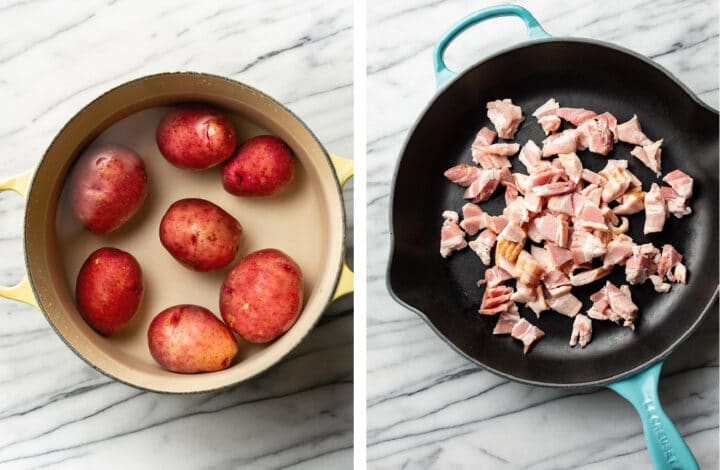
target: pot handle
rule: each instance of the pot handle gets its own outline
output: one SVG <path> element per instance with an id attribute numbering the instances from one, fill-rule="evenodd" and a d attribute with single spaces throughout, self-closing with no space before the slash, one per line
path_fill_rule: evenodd
<path id="1" fill-rule="evenodd" d="M 458 74 L 447 68 L 443 59 L 444 52 L 448 46 L 461 32 L 474 25 L 488 19 L 503 16 L 516 16 L 520 18 L 525 22 L 527 29 L 528 39 L 539 39 L 551 37 L 528 10 L 518 5 L 498 5 L 480 10 L 470 14 L 457 23 L 446 33 L 441 38 L 436 45 L 433 55 L 437 88 L 439 88 Z"/>
<path id="2" fill-rule="evenodd" d="M 664 361 L 660 361 L 654 365 L 630 377 L 608 385 L 608 387 L 630 402 L 635 408 L 640 416 L 649 453 L 655 470 L 684 470 L 699 469 L 698 465 L 692 453 L 686 444 L 682 436 L 666 414 L 661 406 L 657 392 L 659 376 Z"/>
<path id="3" fill-rule="evenodd" d="M 353 160 L 342 158 L 328 151 L 336 175 L 341 188 L 354 174 L 354 164 Z M 354 275 L 343 259 L 341 272 L 336 289 L 331 298 L 331 302 L 345 295 L 353 292 L 354 288 Z"/>
<path id="4" fill-rule="evenodd" d="M 18 284 L 10 287 L 0 286 L 0 297 L 6 298 L 11 300 L 20 301 L 28 304 L 38 309 L 37 301 L 31 288 L 27 273 Z M 32 170 L 9 178 L 0 182 L 0 192 L 8 190 L 14 191 L 24 199 L 27 199 L 27 194 L 31 178 L 33 174 Z"/>

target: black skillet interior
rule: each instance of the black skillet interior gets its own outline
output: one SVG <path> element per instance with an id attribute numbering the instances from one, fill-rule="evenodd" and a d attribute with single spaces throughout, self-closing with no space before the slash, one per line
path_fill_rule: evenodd
<path id="1" fill-rule="evenodd" d="M 569 387 L 601 385 L 628 375 L 664 356 L 691 333 L 709 307 L 718 285 L 718 115 L 694 100 L 677 82 L 639 56 L 588 40 L 550 40 L 533 43 L 503 52 L 472 67 L 439 93 L 420 118 L 407 141 L 397 169 L 392 202 L 393 253 L 388 273 L 388 287 L 396 299 L 424 316 L 434 329 L 455 348 L 482 366 L 513 379 L 531 384 Z M 688 270 L 688 285 L 674 285 L 669 294 L 656 294 L 649 282 L 632 288 L 634 302 L 641 308 L 635 332 L 608 322 L 593 321 L 593 341 L 584 349 L 568 347 L 572 319 L 547 311 L 538 320 L 529 309 L 521 308 L 521 314 L 542 329 L 547 335 L 525 356 L 520 342 L 509 337 L 491 335 L 496 318 L 476 314 L 484 291 L 474 283 L 483 277 L 484 266 L 469 248 L 444 261 L 439 254 L 439 235 L 443 209 L 461 210 L 463 189 L 446 181 L 442 171 L 460 162 L 471 162 L 470 145 L 480 126 L 492 126 L 486 116 L 486 101 L 508 97 L 521 106 L 526 119 L 514 139 L 523 145 L 530 138 L 540 145 L 545 134 L 530 113 L 552 96 L 563 106 L 588 108 L 600 112 L 611 111 L 621 123 L 637 114 L 649 138 L 664 138 L 662 158 L 663 175 L 678 167 L 695 178 L 695 191 L 691 204 L 693 214 L 682 219 L 669 218 L 662 234 L 642 235 L 643 213 L 630 217 L 631 235 L 637 242 L 670 243 L 682 253 Z M 642 180 L 644 190 L 655 180 L 655 175 L 629 154 L 631 146 L 619 142 L 608 158 L 629 159 L 629 169 Z M 504 191 L 500 189 L 482 207 L 492 214 L 499 214 L 504 206 Z M 605 165 L 607 158 L 579 151 L 584 166 L 596 171 Z M 574 291 L 588 309 L 591 304 L 587 298 L 605 284 L 602 280 Z M 618 286 L 624 282 L 624 267 L 617 267 L 609 279 Z M 527 172 L 515 156 L 512 171 Z"/>

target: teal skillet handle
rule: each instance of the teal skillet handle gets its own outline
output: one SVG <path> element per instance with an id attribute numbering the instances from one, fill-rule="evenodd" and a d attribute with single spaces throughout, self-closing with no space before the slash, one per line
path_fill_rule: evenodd
<path id="1" fill-rule="evenodd" d="M 695 458 L 678 431 L 664 411 L 660 403 L 657 391 L 660 372 L 664 361 L 660 362 L 630 377 L 607 386 L 631 403 L 639 413 L 642 423 L 647 446 L 655 470 L 690 470 L 699 468 Z"/>
<path id="2" fill-rule="evenodd" d="M 466 29 L 478 23 L 491 18 L 503 16 L 516 16 L 522 19 L 526 24 L 528 35 L 528 39 L 538 39 L 551 37 L 541 26 L 528 10 L 518 5 L 498 5 L 474 12 L 463 19 L 451 28 L 440 40 L 437 44 L 434 51 L 434 64 L 437 87 L 439 88 L 455 76 L 456 73 L 448 69 L 444 62 L 443 57 L 445 51 L 449 44 L 462 32 Z"/>

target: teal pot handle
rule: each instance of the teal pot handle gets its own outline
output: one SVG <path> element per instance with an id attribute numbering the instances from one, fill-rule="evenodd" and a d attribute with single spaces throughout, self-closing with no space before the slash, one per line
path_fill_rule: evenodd
<path id="1" fill-rule="evenodd" d="M 434 64 L 437 87 L 439 88 L 451 79 L 457 74 L 446 67 L 443 57 L 445 51 L 449 44 L 462 32 L 466 29 L 478 23 L 491 18 L 503 16 L 516 16 L 520 18 L 525 22 L 527 29 L 528 39 L 539 39 L 551 37 L 541 26 L 528 10 L 518 5 L 499 5 L 477 11 L 467 16 L 451 28 L 440 40 L 437 44 L 434 51 Z"/>
<path id="2" fill-rule="evenodd" d="M 649 453 L 655 470 L 690 470 L 699 468 L 695 458 L 682 437 L 661 406 L 658 395 L 658 382 L 663 361 L 660 361 L 654 365 L 630 377 L 608 385 L 608 387 L 630 402 L 635 408 L 640 416 Z"/>

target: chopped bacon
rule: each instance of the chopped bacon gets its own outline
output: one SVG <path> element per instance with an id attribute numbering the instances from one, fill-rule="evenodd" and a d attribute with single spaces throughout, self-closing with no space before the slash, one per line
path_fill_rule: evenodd
<path id="1" fill-rule="evenodd" d="M 479 177 L 481 170 L 476 167 L 463 163 L 452 167 L 445 171 L 444 176 L 449 180 L 454 183 L 464 187 L 468 186 Z"/>
<path id="2" fill-rule="evenodd" d="M 539 317 L 542 312 L 547 310 L 550 308 L 547 304 L 542 286 L 538 286 L 536 289 L 536 295 L 535 300 L 529 302 L 525 305 L 529 308 Z"/>
<path id="3" fill-rule="evenodd" d="M 535 186 L 532 190 L 536 195 L 541 196 L 551 196 L 565 194 L 571 192 L 575 189 L 575 184 L 570 181 L 560 181 L 546 184 L 541 186 Z"/>
<path id="4" fill-rule="evenodd" d="M 555 114 L 561 118 L 567 121 L 576 126 L 580 125 L 587 120 L 596 116 L 596 113 L 593 111 L 580 108 L 568 108 L 565 107 L 557 109 Z"/>
<path id="5" fill-rule="evenodd" d="M 643 283 L 651 275 L 657 272 L 657 264 L 656 259 L 660 258 L 660 251 L 651 244 L 651 243 L 640 245 L 634 245 L 632 249 L 632 255 L 626 260 L 626 279 L 629 284 L 633 285 Z"/>
<path id="6" fill-rule="evenodd" d="M 458 225 L 469 235 L 475 235 L 479 230 L 484 229 L 487 216 L 487 213 L 477 205 L 472 203 L 467 203 L 462 207 L 463 221 Z"/>
<path id="7" fill-rule="evenodd" d="M 488 170 L 493 169 L 497 169 L 510 168 L 512 165 L 510 161 L 507 156 L 500 155 L 494 154 L 482 153 L 478 153 L 473 157 L 473 161 L 481 166 L 482 169 Z"/>
<path id="8" fill-rule="evenodd" d="M 646 234 L 660 232 L 663 230 L 665 222 L 668 216 L 666 205 L 659 187 L 656 183 L 652 183 L 650 191 L 646 193 L 644 200 L 645 210 L 645 222 L 643 232 Z"/>
<path id="9" fill-rule="evenodd" d="M 668 279 L 672 282 L 686 284 L 686 280 L 687 272 L 686 267 L 682 263 L 678 263 L 674 268 L 672 272 L 667 275 Z"/>
<path id="10" fill-rule="evenodd" d="M 543 240 L 549 241 L 561 247 L 567 248 L 569 241 L 569 227 L 568 222 L 565 218 L 548 214 L 534 219 L 533 223 L 542 237 Z"/>
<path id="11" fill-rule="evenodd" d="M 555 267 L 548 251 L 547 250 L 536 245 L 532 245 L 530 248 L 530 253 L 535 260 L 539 263 L 546 272 L 554 269 Z"/>
<path id="12" fill-rule="evenodd" d="M 583 169 L 582 164 L 578 156 L 574 153 L 570 153 L 568 154 L 559 154 L 557 159 L 555 160 L 563 169 L 568 177 L 573 183 L 577 184 L 581 181 Z"/>
<path id="13" fill-rule="evenodd" d="M 513 104 L 511 99 L 505 99 L 492 101 L 487 103 L 487 116 L 493 124 L 499 136 L 504 139 L 512 139 L 520 124 L 524 119 L 521 108 Z"/>
<path id="14" fill-rule="evenodd" d="M 523 250 L 519 254 L 515 266 L 514 277 L 521 283 L 533 288 L 538 285 L 544 274 L 544 270 L 531 254 Z"/>
<path id="15" fill-rule="evenodd" d="M 572 252 L 569 250 L 558 246 L 552 243 L 546 243 L 546 248 L 555 267 L 560 267 L 568 262 L 573 260 Z"/>
<path id="16" fill-rule="evenodd" d="M 536 286 L 531 287 L 518 281 L 516 285 L 516 289 L 511 298 L 515 302 L 525 304 L 532 301 L 536 299 L 537 291 Z"/>
<path id="17" fill-rule="evenodd" d="M 493 232 L 499 234 L 507 225 L 509 221 L 506 217 L 502 216 L 489 216 L 489 215 L 485 217 L 485 226 Z"/>
<path id="18" fill-rule="evenodd" d="M 542 156 L 547 157 L 559 154 L 565 154 L 574 153 L 578 148 L 578 140 L 580 136 L 580 132 L 575 129 L 568 129 L 559 133 L 552 134 L 543 140 Z"/>
<path id="19" fill-rule="evenodd" d="M 692 196 L 693 177 L 692 178 L 680 170 L 674 170 L 664 176 L 663 181 L 670 185 L 682 198 L 689 200 Z"/>
<path id="20" fill-rule="evenodd" d="M 643 132 L 639 120 L 635 114 L 631 119 L 623 123 L 617 125 L 617 131 L 616 135 L 619 141 L 631 144 L 642 145 L 640 146 L 651 144 L 652 142 Z"/>
<path id="21" fill-rule="evenodd" d="M 543 279 L 543 283 L 547 288 L 551 290 L 555 289 L 559 287 L 568 286 L 572 285 L 570 278 L 564 273 L 557 269 L 549 270 L 545 275 Z"/>
<path id="22" fill-rule="evenodd" d="M 592 336 L 592 321 L 586 316 L 582 314 L 577 314 L 574 319 L 569 345 L 573 347 L 579 343 L 583 349 L 591 340 Z"/>
<path id="23" fill-rule="evenodd" d="M 586 168 L 583 168 L 582 173 L 582 179 L 587 182 L 595 185 L 599 187 L 603 187 L 606 183 L 607 179 L 599 174 L 592 171 Z"/>
<path id="24" fill-rule="evenodd" d="M 526 234 L 521 226 L 511 221 L 505 227 L 499 235 L 500 238 L 505 239 L 518 244 L 524 245 L 526 238 Z"/>
<path id="25" fill-rule="evenodd" d="M 537 119 L 546 136 L 553 132 L 556 132 L 560 127 L 561 123 L 561 119 L 557 116 L 552 115 L 543 116 Z"/>
<path id="26" fill-rule="evenodd" d="M 687 206 L 687 201 L 683 198 L 671 187 L 664 186 L 660 188 L 662 197 L 666 205 L 668 212 L 677 218 L 681 218 L 692 213 L 692 209 Z"/>
<path id="27" fill-rule="evenodd" d="M 570 293 L 557 296 L 552 296 L 546 300 L 550 308 L 555 311 L 569 317 L 573 317 L 579 313 L 582 308 L 582 304 L 575 296 Z"/>
<path id="28" fill-rule="evenodd" d="M 526 193 L 523 201 L 526 209 L 531 212 L 536 214 L 540 212 L 544 205 L 544 200 L 545 200 L 542 196 L 538 196 L 535 192 L 531 191 Z"/>
<path id="29" fill-rule="evenodd" d="M 457 213 L 453 211 L 445 211 L 442 213 L 444 220 L 441 230 L 440 255 L 444 258 L 450 256 L 454 251 L 458 251 L 465 248 L 468 245 L 464 238 L 464 233 L 457 224 L 459 217 Z"/>
<path id="30" fill-rule="evenodd" d="M 478 176 L 467 188 L 463 196 L 466 199 L 472 199 L 475 203 L 484 201 L 490 198 L 499 184 L 500 178 L 500 172 L 496 169 L 489 169 L 485 170 L 481 170 Z"/>
<path id="31" fill-rule="evenodd" d="M 475 240 L 469 242 L 469 246 L 480 258 L 483 264 L 487 266 L 491 263 L 491 258 L 490 253 L 496 241 L 496 234 L 485 228 Z"/>
<path id="32" fill-rule="evenodd" d="M 485 315 L 495 315 L 501 312 L 507 312 L 513 302 L 510 299 L 514 290 L 510 287 L 502 285 L 498 285 L 496 286 L 486 286 L 479 313 Z"/>
<path id="33" fill-rule="evenodd" d="M 511 336 L 523 342 L 524 346 L 523 352 L 527 353 L 534 343 L 535 343 L 545 336 L 544 332 L 537 327 L 533 325 L 523 318 L 518 321 L 513 327 L 511 331 Z"/>
<path id="34" fill-rule="evenodd" d="M 517 307 L 514 303 L 507 312 L 500 313 L 498 320 L 493 330 L 493 334 L 496 335 L 510 334 L 515 324 L 519 322 L 521 318 Z"/>
<path id="35" fill-rule="evenodd" d="M 542 105 L 535 110 L 531 115 L 537 118 L 548 115 L 556 115 L 559 108 L 559 104 L 554 98 L 550 98 Z"/>
<path id="36" fill-rule="evenodd" d="M 571 250 L 574 263 L 579 265 L 585 263 L 590 262 L 596 257 L 603 256 L 606 252 L 606 246 L 600 239 L 589 232 L 577 229 L 572 231 L 571 244 Z"/>
<path id="37" fill-rule="evenodd" d="M 488 154 L 507 156 L 511 156 L 516 154 L 520 149 L 520 145 L 516 143 L 495 143 L 497 144 L 488 145 L 483 149 L 483 153 Z"/>
<path id="38" fill-rule="evenodd" d="M 513 278 L 512 277 L 509 272 L 496 265 L 491 268 L 485 270 L 484 279 L 486 282 L 488 287 L 493 287 L 502 284 L 506 281 Z"/>
<path id="39" fill-rule="evenodd" d="M 605 220 L 605 218 L 601 210 L 597 207 L 591 204 L 585 204 L 582 208 L 578 216 L 577 225 L 580 227 L 588 229 L 608 230 L 608 226 Z"/>
<path id="40" fill-rule="evenodd" d="M 624 285 L 618 288 L 613 284 L 608 281 L 606 284 L 608 302 L 611 310 L 625 320 L 623 326 L 627 326 L 634 330 L 634 321 L 638 311 L 638 307 L 632 302 L 630 291 L 628 286 Z"/>
<path id="41" fill-rule="evenodd" d="M 521 226 L 529 221 L 529 214 L 527 209 L 525 206 L 523 197 L 518 196 L 507 205 L 503 211 L 503 215 L 507 217 L 510 221 L 515 223 L 516 225 Z"/>
<path id="42" fill-rule="evenodd" d="M 578 144 L 577 148 L 581 150 L 588 149 L 592 152 L 604 155 L 606 155 L 613 149 L 614 135 L 612 131 L 613 119 L 609 113 L 605 113 L 585 121 L 576 129 L 579 133 Z"/>
<path id="43" fill-rule="evenodd" d="M 671 284 L 664 282 L 662 278 L 658 275 L 650 275 L 649 278 L 651 281 L 656 292 L 665 293 L 669 292 L 671 288 Z"/>
<path id="44" fill-rule="evenodd" d="M 606 171 L 608 167 L 600 172 L 600 174 L 606 177 L 607 181 L 605 185 L 602 189 L 602 201 L 609 202 L 617 199 L 623 195 L 631 185 L 633 181 L 631 174 L 626 168 L 626 166 L 618 165 L 614 165 L 611 170 Z M 611 160 L 609 160 L 607 165 L 610 165 Z"/>
<path id="45" fill-rule="evenodd" d="M 631 215 L 639 212 L 644 209 L 644 202 L 645 192 L 633 190 L 627 192 L 622 196 L 620 198 L 620 204 L 612 209 L 615 214 L 622 215 Z"/>
<path id="46" fill-rule="evenodd" d="M 680 264 L 682 260 L 682 256 L 671 244 L 664 244 L 661 255 L 657 264 L 657 273 L 661 280 L 665 278 L 666 274 L 670 278 L 672 274 L 671 269 Z"/>
<path id="47" fill-rule="evenodd" d="M 643 164 L 654 172 L 655 172 L 658 177 L 661 173 L 661 155 L 662 151 L 661 147 L 663 142 L 663 138 L 653 143 L 647 145 L 634 147 L 630 154 L 639 159 Z"/>
<path id="48" fill-rule="evenodd" d="M 519 157 L 519 161 L 527 168 L 528 172 L 532 172 L 536 164 L 541 161 L 542 155 L 542 151 L 536 144 L 533 140 L 528 140 L 528 142 L 524 145 L 520 151 Z"/>
<path id="49" fill-rule="evenodd" d="M 570 276 L 570 281 L 573 286 L 580 286 L 589 284 L 605 277 L 609 275 L 612 271 L 614 266 L 612 265 L 606 265 L 591 270 L 583 271 L 578 274 Z"/>
<path id="50" fill-rule="evenodd" d="M 573 206 L 573 195 L 569 194 L 562 195 L 556 195 L 548 198 L 547 207 L 551 213 L 556 214 L 564 214 L 571 217 L 574 215 Z"/>
<path id="51" fill-rule="evenodd" d="M 482 127 L 477 134 L 471 146 L 471 151 L 473 158 L 478 154 L 483 153 L 483 149 L 488 146 L 492 144 L 495 140 L 497 136 L 496 132 L 486 127 Z"/>
<path id="52" fill-rule="evenodd" d="M 633 255 L 633 250 L 634 244 L 632 240 L 628 235 L 620 234 L 615 236 L 607 245 L 607 251 L 603 259 L 604 265 L 620 265 L 625 264 L 625 260 Z"/>

